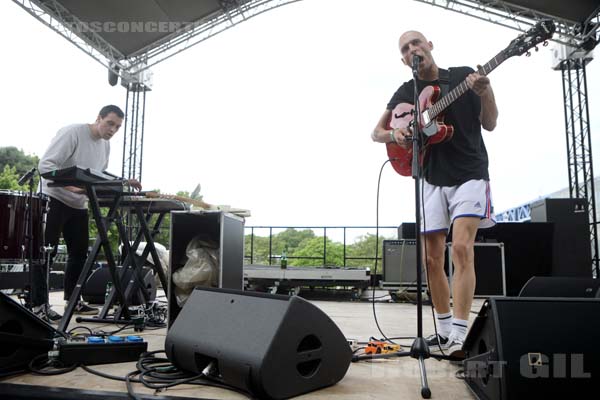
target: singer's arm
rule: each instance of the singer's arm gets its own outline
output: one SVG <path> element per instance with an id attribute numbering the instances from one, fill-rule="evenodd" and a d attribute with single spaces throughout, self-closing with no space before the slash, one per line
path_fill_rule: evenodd
<path id="1" fill-rule="evenodd" d="M 381 117 L 378 122 L 371 135 L 373 141 L 381 143 L 385 143 L 394 142 L 402 146 L 408 146 L 408 142 L 404 140 L 405 136 L 410 136 L 409 132 L 405 128 L 393 129 L 389 128 L 389 122 L 391 118 L 392 110 L 386 110 Z"/>
<path id="2" fill-rule="evenodd" d="M 498 111 L 493 90 L 491 86 L 489 78 L 481 75 L 476 72 L 471 74 L 467 78 L 467 84 L 472 91 L 480 97 L 481 103 L 480 119 L 482 127 L 488 131 L 493 131 L 496 126 L 498 115 Z"/>
<path id="3" fill-rule="evenodd" d="M 481 100 L 481 109 L 480 118 L 482 125 L 482 127 L 488 131 L 493 131 L 496 127 L 498 115 L 498 111 L 493 91 L 491 86 L 488 86 L 488 90 L 480 96 Z"/>

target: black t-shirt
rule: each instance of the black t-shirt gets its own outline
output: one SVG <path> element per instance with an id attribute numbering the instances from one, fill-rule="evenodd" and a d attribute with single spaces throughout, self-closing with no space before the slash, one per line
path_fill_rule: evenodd
<path id="1" fill-rule="evenodd" d="M 437 186 L 452 186 L 459 185 L 471 179 L 482 179 L 489 180 L 487 153 L 481 132 L 481 123 L 479 119 L 481 107 L 480 98 L 472 90 L 468 90 L 445 110 L 445 123 L 454 126 L 454 133 L 451 140 L 441 143 L 429 146 L 428 155 L 425 160 L 424 171 L 425 179 L 431 184 Z M 387 106 L 387 110 L 393 110 L 398 103 L 408 103 L 413 104 L 413 96 L 414 84 L 412 80 L 405 83 L 395 92 Z M 458 67 L 449 69 L 449 91 L 458 85 L 474 70 L 468 67 Z M 438 80 L 431 82 L 418 80 L 417 85 L 420 93 L 425 86 L 440 85 Z"/>

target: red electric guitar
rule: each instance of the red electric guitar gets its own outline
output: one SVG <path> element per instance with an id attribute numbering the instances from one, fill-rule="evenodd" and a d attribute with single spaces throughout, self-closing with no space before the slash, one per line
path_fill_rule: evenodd
<path id="1" fill-rule="evenodd" d="M 469 90 L 465 80 L 440 99 L 441 89 L 437 86 L 429 86 L 423 89 L 419 97 L 419 102 L 421 109 L 421 114 L 419 119 L 420 127 L 425 136 L 425 142 L 418 159 L 422 162 L 429 146 L 446 141 L 451 139 L 455 128 L 444 123 L 444 112 L 452 103 Z M 513 56 L 524 54 L 540 43 L 547 44 L 547 40 L 552 37 L 556 27 L 553 21 L 547 20 L 539 22 L 532 28 L 515 39 L 503 50 L 477 71 L 482 75 L 487 75 L 504 61 Z M 412 176 L 412 146 L 405 148 L 393 143 L 386 143 L 387 152 L 394 170 L 403 176 Z M 413 124 L 414 106 L 408 103 L 400 103 L 393 109 L 388 129 L 406 128 L 410 129 Z"/>

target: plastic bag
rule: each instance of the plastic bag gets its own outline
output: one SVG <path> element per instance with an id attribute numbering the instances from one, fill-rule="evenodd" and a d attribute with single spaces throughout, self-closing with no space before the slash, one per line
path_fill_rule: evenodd
<path id="1" fill-rule="evenodd" d="M 219 253 L 218 245 L 210 241 L 202 240 L 201 236 L 195 236 L 188 244 L 186 248 L 187 261 L 183 267 L 172 273 L 172 280 L 175 287 L 174 292 L 179 306 L 182 307 L 194 288 L 194 287 L 199 286 L 218 287 Z"/>
<path id="2" fill-rule="evenodd" d="M 154 244 L 163 272 L 166 277 L 168 274 L 167 267 L 169 264 L 169 250 L 167 250 L 165 246 L 158 242 L 154 242 Z M 141 256 L 142 255 L 146 245 L 146 242 L 141 242 L 136 251 L 136 255 Z M 154 261 L 152 256 L 149 252 L 146 258 L 146 262 L 154 265 Z M 158 287 L 162 287 L 158 274 L 155 274 L 155 280 Z"/>

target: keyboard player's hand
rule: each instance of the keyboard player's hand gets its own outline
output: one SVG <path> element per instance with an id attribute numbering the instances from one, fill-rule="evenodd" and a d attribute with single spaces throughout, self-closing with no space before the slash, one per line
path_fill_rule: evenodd
<path id="1" fill-rule="evenodd" d="M 78 187 L 74 186 L 66 186 L 63 188 L 73 193 L 80 194 L 86 194 L 86 190 L 83 188 Z"/>
<path id="2" fill-rule="evenodd" d="M 127 184 L 131 187 L 139 191 L 142 189 L 142 185 L 141 184 L 138 180 L 134 179 L 129 179 L 128 181 L 127 179 Z"/>

